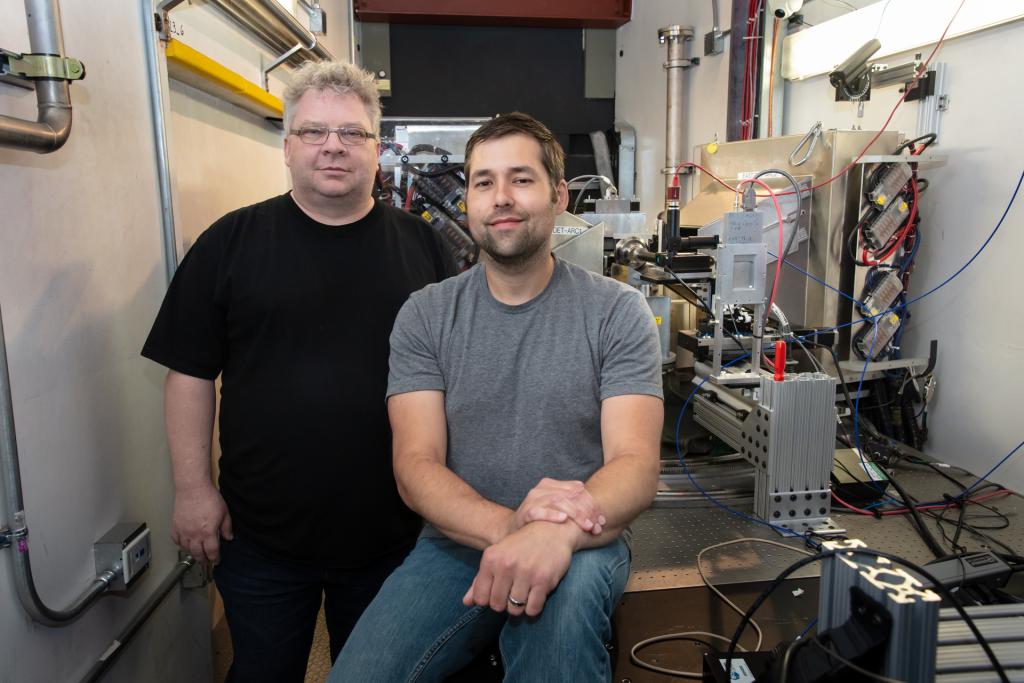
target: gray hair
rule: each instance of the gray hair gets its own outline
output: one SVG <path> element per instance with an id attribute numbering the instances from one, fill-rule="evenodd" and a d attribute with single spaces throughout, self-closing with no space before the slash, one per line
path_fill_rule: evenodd
<path id="1" fill-rule="evenodd" d="M 341 95 L 348 94 L 354 95 L 362 101 L 370 118 L 372 132 L 379 135 L 381 115 L 381 105 L 376 83 L 371 73 L 351 63 L 336 61 L 323 61 L 321 62 L 308 62 L 291 74 L 291 81 L 284 91 L 284 123 L 285 135 L 291 129 L 295 106 L 300 98 L 309 90 L 331 90 Z"/>

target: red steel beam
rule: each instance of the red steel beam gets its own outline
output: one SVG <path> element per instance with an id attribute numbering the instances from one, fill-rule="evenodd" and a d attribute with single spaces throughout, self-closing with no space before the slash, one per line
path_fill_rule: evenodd
<path id="1" fill-rule="evenodd" d="M 631 19 L 632 0 L 374 0 L 354 0 L 355 12 L 360 21 L 372 22 L 523 26 L 567 28 L 618 28 Z"/>

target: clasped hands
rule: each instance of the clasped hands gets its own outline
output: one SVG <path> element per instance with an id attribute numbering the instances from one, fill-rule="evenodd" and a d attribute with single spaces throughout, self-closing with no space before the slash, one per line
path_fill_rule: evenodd
<path id="1" fill-rule="evenodd" d="M 478 572 L 463 599 L 463 604 L 489 607 L 496 611 L 508 611 L 511 616 L 525 615 L 533 617 L 541 613 L 548 595 L 558 584 L 568 570 L 581 533 L 600 535 L 607 521 L 599 507 L 582 482 L 557 480 L 544 478 L 530 491 L 516 510 L 509 515 L 504 536 L 484 551 Z"/>

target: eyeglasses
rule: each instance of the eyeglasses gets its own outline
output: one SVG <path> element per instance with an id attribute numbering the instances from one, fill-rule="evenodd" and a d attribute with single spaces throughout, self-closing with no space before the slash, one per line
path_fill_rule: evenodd
<path id="1" fill-rule="evenodd" d="M 336 133 L 343 144 L 348 145 L 361 145 L 372 139 L 376 141 L 377 135 L 358 128 L 343 127 L 335 128 L 316 126 L 289 130 L 290 134 L 296 135 L 304 143 L 314 145 L 324 144 L 331 133 Z"/>

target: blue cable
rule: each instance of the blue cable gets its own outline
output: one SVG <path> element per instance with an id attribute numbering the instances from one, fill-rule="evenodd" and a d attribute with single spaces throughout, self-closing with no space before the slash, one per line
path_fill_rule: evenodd
<path id="1" fill-rule="evenodd" d="M 820 548 L 820 544 L 817 544 L 806 536 L 792 530 L 746 514 L 735 509 L 721 502 L 715 498 L 698 483 L 691 473 L 681 449 L 681 430 L 682 420 L 690 403 L 697 392 L 711 377 L 704 377 L 694 388 L 686 399 L 677 419 L 675 438 L 676 453 L 684 472 L 693 486 L 710 502 L 729 513 L 750 522 L 771 528 L 784 535 L 803 539 L 813 547 Z M 751 354 L 747 353 L 736 358 L 721 366 L 725 368 L 750 357 Z"/>
<path id="2" fill-rule="evenodd" d="M 795 640 L 799 640 L 805 637 L 810 630 L 817 625 L 818 621 L 817 617 L 813 618 L 796 638 Z"/>
<path id="3" fill-rule="evenodd" d="M 691 392 L 684 403 L 677 420 L 675 439 L 676 453 L 687 477 L 703 496 L 715 505 L 734 515 L 751 522 L 772 528 L 784 535 L 800 537 L 813 546 L 815 544 L 808 537 L 769 522 L 752 517 L 732 508 L 717 500 L 701 486 L 691 474 L 681 450 L 681 429 L 682 419 L 690 402 L 697 392 L 711 377 L 706 377 Z M 971 258 L 954 273 L 938 285 L 921 295 L 902 303 L 903 308 L 929 296 L 948 284 L 971 265 L 987 246 L 1001 227 L 1014 204 L 1024 179 L 1024 171 L 1022 171 L 1014 191 L 1002 215 L 996 225 L 983 243 Z M 866 361 L 861 374 L 854 414 L 855 438 L 858 452 L 862 460 L 862 466 L 866 467 L 859 444 L 858 418 L 859 410 L 860 390 L 869 362 Z M 1024 440 L 958 497 L 965 495 L 1001 466 L 1024 445 Z M 838 293 L 854 302 L 859 302 L 853 297 L 831 286 L 783 259 L 784 263 L 803 273 L 811 279 Z M 873 320 L 895 309 L 891 308 L 878 314 L 856 321 L 824 330 L 816 330 L 815 335 L 824 332 L 835 331 L 868 320 Z M 744 354 L 721 366 L 726 367 L 750 357 L 750 354 Z M 877 329 L 872 344 L 872 352 L 877 338 Z M 802 341 L 808 339 L 810 335 L 798 338 Z M 904 504 L 889 498 L 899 505 Z"/>
<path id="4" fill-rule="evenodd" d="M 962 500 L 966 497 L 968 493 L 974 489 L 985 480 L 999 467 L 1024 446 L 1024 441 L 1022 441 L 987 472 L 976 480 L 977 481 L 954 498 Z"/>
<path id="5" fill-rule="evenodd" d="M 820 284 L 861 307 L 865 306 L 862 302 L 849 294 L 839 289 L 834 287 L 784 258 L 782 263 L 797 271 L 806 277 Z M 777 258 L 775 254 L 769 250 L 767 253 L 771 256 Z"/>
<path id="6" fill-rule="evenodd" d="M 1024 171 L 1022 171 L 1017 183 L 1016 187 L 1002 215 L 997 224 L 983 243 L 971 258 L 959 269 L 940 284 L 924 293 L 912 299 L 904 304 L 908 306 L 932 294 L 945 286 L 971 265 L 987 246 L 1000 228 L 1013 205 L 1024 180 Z"/>
<path id="7" fill-rule="evenodd" d="M 870 361 L 866 360 L 861 372 L 857 388 L 857 395 L 853 412 L 853 427 L 855 446 L 861 464 L 864 471 L 868 475 L 869 483 L 878 493 L 889 501 L 902 507 L 905 503 L 899 501 L 885 493 L 885 488 L 871 477 L 862 449 L 859 428 L 859 406 L 864 379 Z M 872 357 L 877 339 L 877 326 L 873 331 L 872 345 L 867 355 L 868 358 Z M 911 505 L 910 501 L 905 501 L 906 505 Z"/>

